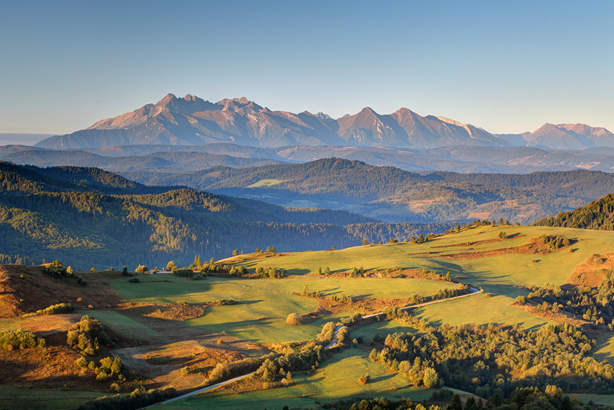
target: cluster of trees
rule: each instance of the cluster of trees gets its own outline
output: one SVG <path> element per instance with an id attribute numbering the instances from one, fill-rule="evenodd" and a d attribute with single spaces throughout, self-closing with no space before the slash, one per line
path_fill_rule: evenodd
<path id="1" fill-rule="evenodd" d="M 46 341 L 44 338 L 36 336 L 32 331 L 19 329 L 15 331 L 9 330 L 0 332 L 0 348 L 11 351 L 15 349 L 22 349 L 40 347 L 46 347 Z"/>
<path id="2" fill-rule="evenodd" d="M 343 292 L 339 295 L 335 294 L 330 295 L 330 300 L 337 302 L 351 304 L 354 302 L 353 298 L 350 296 L 346 296 Z M 310 291 L 306 284 L 300 294 L 302 296 L 313 298 L 321 298 L 326 299 L 326 296 L 321 294 L 320 290 L 314 291 Z"/>
<path id="3" fill-rule="evenodd" d="M 80 275 L 76 275 L 70 266 L 67 268 L 63 268 L 62 261 L 55 260 L 50 264 L 43 268 L 43 273 L 47 274 L 54 278 L 71 278 L 75 280 L 79 284 L 83 286 L 87 286 L 87 281 L 84 280 Z"/>
<path id="4" fill-rule="evenodd" d="M 540 241 L 544 244 L 548 245 L 548 247 L 554 250 L 571 245 L 571 241 L 568 239 L 558 235 L 547 235 L 545 234 L 540 237 Z"/>
<path id="5" fill-rule="evenodd" d="M 104 396 L 93 401 L 86 402 L 79 405 L 78 410 L 114 410 L 118 409 L 127 410 L 135 410 L 176 397 L 178 394 L 174 388 L 170 387 L 162 390 L 154 389 L 146 390 L 142 387 L 136 389 L 129 395 L 118 395 L 110 397 Z"/>
<path id="6" fill-rule="evenodd" d="M 75 310 L 74 306 L 68 303 L 61 303 L 59 304 L 53 305 L 41 310 L 36 310 L 36 315 L 51 315 L 58 314 L 71 313 Z"/>
<path id="7" fill-rule="evenodd" d="M 75 361 L 76 365 L 85 369 L 86 368 L 95 372 L 97 376 L 96 380 L 100 382 L 112 379 L 111 380 L 125 381 L 126 377 L 122 373 L 123 366 L 120 357 L 116 356 L 115 358 L 109 357 L 104 358 L 99 361 L 99 366 L 96 366 L 95 362 L 93 361 L 88 362 L 83 356 Z"/>
<path id="8" fill-rule="evenodd" d="M 562 288 L 558 286 L 546 283 L 543 287 L 530 286 L 531 293 L 526 297 L 531 301 L 541 307 L 542 310 L 547 310 L 556 313 L 562 310 L 578 316 L 597 325 L 607 325 L 610 330 L 614 329 L 614 271 L 609 270 L 598 288 L 593 288 L 585 286 Z M 523 303 L 523 300 L 517 298 L 517 302 Z"/>
<path id="9" fill-rule="evenodd" d="M 601 393 L 614 393 L 614 368 L 605 362 L 601 363 L 588 355 L 595 343 L 584 334 L 581 328 L 570 325 L 547 325 L 536 331 L 525 331 L 516 326 L 512 328 L 506 327 L 466 325 L 454 327 L 447 325 L 436 328 L 421 320 L 406 316 L 402 319 L 419 329 L 418 334 L 398 333 L 387 336 L 383 349 L 371 353 L 378 361 L 392 367 L 395 361 L 399 365 L 403 360 L 413 364 L 417 358 L 432 365 L 438 376 L 448 386 L 472 392 L 482 397 L 489 397 L 495 393 L 501 398 L 509 398 L 517 387 L 543 387 L 555 384 L 565 390 L 585 389 Z"/>
<path id="10" fill-rule="evenodd" d="M 77 348 L 86 355 L 94 355 L 100 351 L 99 342 L 108 347 L 113 347 L 114 343 L 105 331 L 101 323 L 97 320 L 92 318 L 87 315 L 83 315 L 81 320 L 70 328 L 67 333 L 67 345 L 71 347 Z"/>
<path id="11" fill-rule="evenodd" d="M 480 410 L 484 409 L 493 410 L 525 409 L 546 410 L 585 410 L 590 407 L 583 406 L 575 395 L 570 396 L 564 395 L 562 390 L 556 386 L 550 385 L 542 389 L 530 387 L 517 388 L 508 399 L 503 401 L 496 393 L 485 402 L 480 398 L 469 397 L 463 404 L 458 394 L 446 389 L 433 392 L 430 401 L 450 403 L 445 407 L 449 410 Z M 391 400 L 384 398 L 377 398 L 369 399 L 356 398 L 332 403 L 325 403 L 320 406 L 324 409 L 351 410 L 427 410 L 428 403 L 427 402 L 417 403 L 409 399 Z M 429 405 L 428 410 L 442 410 L 438 405 Z M 602 408 L 609 410 L 607 406 Z"/>
<path id="12" fill-rule="evenodd" d="M 585 206 L 576 209 L 572 211 L 560 212 L 556 217 L 552 216 L 540 220 L 534 223 L 534 225 L 541 226 L 561 227 L 578 228 L 600 230 L 614 230 L 614 193 L 610 193 L 602 198 L 592 202 Z"/>

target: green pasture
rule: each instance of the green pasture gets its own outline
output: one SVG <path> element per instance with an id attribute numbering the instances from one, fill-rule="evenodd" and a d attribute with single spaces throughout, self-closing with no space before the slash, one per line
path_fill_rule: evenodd
<path id="1" fill-rule="evenodd" d="M 100 321 L 105 326 L 117 333 L 125 337 L 132 339 L 137 339 L 163 342 L 168 340 L 165 336 L 138 322 L 118 312 L 111 310 L 89 310 L 85 311 L 79 311 L 80 314 L 87 315 Z"/>
<path id="2" fill-rule="evenodd" d="M 73 408 L 77 408 L 82 402 L 90 401 L 106 395 L 112 395 L 99 392 L 75 391 L 63 391 L 56 389 L 15 388 L 11 388 L 6 386 L 0 386 L 0 408 L 4 409 L 39 410 L 61 410 Z"/>
<path id="3" fill-rule="evenodd" d="M 374 397 L 386 397 L 390 399 L 409 398 L 415 401 L 421 401 L 430 398 L 433 390 L 408 386 L 408 380 L 401 376 L 390 372 L 388 368 L 380 364 L 370 362 L 363 351 L 351 348 L 338 353 L 330 359 L 323 363 L 321 367 L 312 377 L 303 372 L 292 376 L 297 384 L 292 387 L 239 394 L 228 394 L 211 392 L 198 395 L 159 407 L 161 410 L 182 409 L 196 409 L 207 408 L 223 410 L 240 408 L 246 410 L 281 409 L 285 404 L 290 408 L 317 408 L 316 403 L 343 400 L 351 398 Z M 371 377 L 371 382 L 365 385 L 357 384 L 358 379 L 368 373 Z"/>
<path id="4" fill-rule="evenodd" d="M 595 405 L 614 406 L 614 395 L 610 394 L 576 394 L 577 398 L 579 399 L 582 404 L 588 404 L 591 400 Z"/>
<path id="5" fill-rule="evenodd" d="M 381 321 L 357 328 L 351 332 L 351 340 L 362 336 L 363 342 L 367 344 L 371 342 L 376 333 L 378 333 L 380 337 L 384 337 L 389 334 L 398 333 L 413 333 L 417 331 L 414 328 L 395 320 L 388 321 Z"/>
<path id="6" fill-rule="evenodd" d="M 601 336 L 596 340 L 597 344 L 591 353 L 592 356 L 599 361 L 608 360 L 609 363 L 614 365 L 614 333 L 608 332 Z"/>
<path id="7" fill-rule="evenodd" d="M 139 276 L 141 283 L 133 284 L 122 278 L 111 282 L 114 289 L 123 297 L 132 302 L 155 303 L 175 303 L 182 300 L 191 303 L 201 303 L 212 302 L 219 299 L 232 299 L 242 302 L 238 305 L 226 306 L 216 306 L 207 308 L 204 316 L 184 322 L 187 326 L 201 326 L 209 330 L 227 333 L 242 339 L 266 343 L 306 340 L 313 338 L 327 321 L 337 321 L 339 318 L 349 316 L 349 312 L 327 316 L 303 326 L 289 326 L 284 323 L 290 313 L 305 314 L 315 310 L 318 304 L 315 300 L 291 294 L 295 292 L 300 293 L 306 285 L 310 291 L 320 291 L 323 295 L 342 294 L 355 297 L 359 296 L 390 299 L 412 297 L 415 293 L 425 296 L 435 294 L 439 289 L 454 288 L 458 285 L 445 282 L 414 279 L 369 279 L 321 278 L 253 279 L 212 278 L 200 281 L 191 281 L 168 274 Z"/>
<path id="8" fill-rule="evenodd" d="M 563 284 L 571 274 L 574 267 L 596 253 L 610 252 L 614 247 L 614 236 L 611 232 L 576 229 L 523 226 L 510 226 L 506 227 L 476 227 L 459 233 L 446 235 L 422 244 L 411 244 L 407 243 L 360 246 L 336 251 L 314 251 L 293 253 L 283 256 L 244 261 L 240 264 L 250 269 L 258 267 L 275 267 L 287 269 L 290 275 L 317 274 L 318 269 L 329 267 L 332 272 L 350 272 L 352 268 L 363 266 L 365 270 L 393 268 L 399 266 L 406 268 L 420 269 L 470 277 L 466 281 L 479 285 L 542 285 L 546 282 L 558 284 Z M 570 253 L 565 249 L 546 255 L 503 255 L 461 260 L 442 257 L 441 255 L 485 251 L 518 246 L 528 243 L 533 238 L 544 234 L 557 235 L 580 241 L 572 246 L 575 251 Z M 502 230 L 510 236 L 518 234 L 515 238 L 486 244 L 466 245 L 468 241 L 473 242 L 496 239 Z"/>
<path id="9" fill-rule="evenodd" d="M 484 293 L 443 303 L 426 306 L 419 309 L 412 314 L 417 317 L 426 320 L 436 326 L 447 324 L 454 326 L 464 324 L 472 324 L 483 325 L 491 323 L 499 325 L 510 325 L 519 324 L 522 329 L 535 329 L 551 322 L 544 318 L 529 313 L 519 308 L 510 306 L 518 295 L 527 295 L 527 292 L 521 289 L 508 286 L 488 286 L 484 287 Z M 492 297 L 485 297 L 486 293 L 490 293 Z"/>

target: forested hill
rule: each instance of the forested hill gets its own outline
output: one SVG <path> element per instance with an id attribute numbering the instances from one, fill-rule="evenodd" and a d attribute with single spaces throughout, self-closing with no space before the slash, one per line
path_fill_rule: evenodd
<path id="1" fill-rule="evenodd" d="M 614 174 L 599 171 L 579 170 L 571 171 L 543 172 L 536 172 L 528 174 L 505 174 L 481 173 L 463 174 L 451 172 L 435 172 L 429 175 L 434 178 L 447 182 L 489 185 L 542 192 L 563 196 L 571 196 L 589 199 L 597 199 L 614 191 Z"/>
<path id="2" fill-rule="evenodd" d="M 150 185 L 180 185 L 232 196 L 257 199 L 282 206 L 314 206 L 336 209 L 344 209 L 387 222 L 445 222 L 476 219 L 502 219 L 527 224 L 548 216 L 577 208 L 614 190 L 614 175 L 596 171 L 539 172 L 530 174 L 461 174 L 446 172 L 423 174 L 405 171 L 397 168 L 372 166 L 359 161 L 329 158 L 298 164 L 281 164 L 239 169 L 224 167 L 215 167 L 207 170 L 169 174 L 138 172 L 125 174 L 131 179 Z"/>
<path id="3" fill-rule="evenodd" d="M 216 167 L 206 170 L 167 176 L 154 174 L 147 177 L 141 176 L 149 185 L 184 185 L 199 189 L 213 189 L 235 187 L 245 187 L 269 180 L 274 183 L 274 189 L 286 189 L 300 193 L 325 193 L 331 195 L 340 195 L 361 198 L 377 198 L 394 194 L 410 185 L 432 180 L 432 177 L 409 172 L 393 167 L 379 167 L 368 165 L 363 162 L 333 158 L 328 158 L 305 163 L 272 165 L 240 169 L 225 167 Z M 138 177 L 139 173 L 132 173 L 133 176 Z"/>
<path id="4" fill-rule="evenodd" d="M 293 210 L 254 201 L 234 200 L 228 197 L 189 189 L 165 188 L 167 192 L 142 194 L 130 190 L 159 189 L 134 185 L 129 181 L 90 168 L 38 170 L 0 162 L 0 263 L 39 263 L 56 259 L 63 260 L 80 269 L 116 267 L 141 264 L 160 267 L 170 260 L 187 266 L 197 254 L 208 259 L 226 257 L 236 250 L 252 252 L 258 247 L 275 246 L 278 251 L 341 248 L 360 244 L 362 240 L 375 241 L 388 240 L 390 234 L 397 232 L 399 241 L 417 235 L 443 231 L 450 228 L 450 224 L 429 225 L 413 224 L 397 228 L 384 224 L 370 223 L 370 219 L 347 212 L 316 209 Z M 45 175 L 41 171 L 59 177 L 92 184 L 81 184 Z M 108 194 L 103 191 L 115 187 L 122 190 L 121 194 Z M 327 223 L 313 223 L 321 219 Z"/>
<path id="5" fill-rule="evenodd" d="M 614 230 L 614 192 L 600 199 L 592 202 L 585 206 L 576 209 L 573 211 L 560 213 L 557 217 L 552 216 L 546 219 L 542 219 L 534 224 L 541 226 L 563 227 L 602 230 Z"/>
<path id="6" fill-rule="evenodd" d="M 548 193 L 559 196 L 570 196 L 589 199 L 596 199 L 614 191 L 614 174 L 597 171 L 579 170 L 520 174 L 477 173 L 467 174 L 448 172 L 437 172 L 422 174 L 406 171 L 393 167 L 372 166 L 360 161 L 330 158 L 299 164 L 282 164 L 238 169 L 226 167 L 216 167 L 200 171 L 169 175 L 143 172 L 128 173 L 132 179 L 152 185 L 181 185 L 199 189 L 215 189 L 237 187 L 248 187 L 263 181 L 272 181 L 268 188 L 283 189 L 304 194 L 311 193 L 323 193 L 361 198 L 380 198 L 406 191 L 416 185 L 430 186 L 446 184 L 466 184 L 492 186 Z"/>

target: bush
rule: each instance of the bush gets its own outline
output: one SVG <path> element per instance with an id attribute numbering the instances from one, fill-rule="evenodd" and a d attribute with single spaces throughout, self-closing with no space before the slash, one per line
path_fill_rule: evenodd
<path id="1" fill-rule="evenodd" d="M 367 375 L 362 376 L 358 379 L 358 383 L 362 385 L 368 384 L 371 379 L 370 375 L 369 374 L 365 374 Z"/>
<path id="2" fill-rule="evenodd" d="M 62 304 L 58 304 L 50 306 L 49 307 L 42 310 L 39 310 L 35 313 L 38 315 L 50 315 L 59 314 L 70 313 L 74 312 L 75 308 L 71 304 L 65 303 L 60 303 Z"/>
<path id="3" fill-rule="evenodd" d="M 83 368 L 87 368 L 88 367 L 88 363 L 86 359 L 83 357 L 81 357 L 74 362 L 75 364 L 76 365 Z"/>
<path id="4" fill-rule="evenodd" d="M 303 323 L 301 317 L 295 313 L 290 313 L 292 314 L 289 314 L 286 320 L 286 324 L 290 325 L 291 326 L 296 326 L 303 325 Z"/>
<path id="5" fill-rule="evenodd" d="M 6 331 L 0 332 L 0 348 L 11 351 L 18 348 L 20 349 L 40 347 L 45 347 L 46 343 L 45 339 L 37 336 L 32 331 L 19 329 L 15 331 Z"/>
<path id="6" fill-rule="evenodd" d="M 130 283 L 140 283 L 140 280 L 137 278 L 133 278 L 128 281 Z"/>
<path id="7" fill-rule="evenodd" d="M 75 347 L 87 355 L 95 355 L 99 350 L 99 341 L 108 347 L 113 347 L 113 344 L 109 336 L 105 332 L 99 320 L 93 319 L 86 315 L 81 318 L 80 322 L 72 326 L 67 333 L 67 345 L 71 347 Z"/>
<path id="8" fill-rule="evenodd" d="M 235 305 L 241 303 L 239 302 L 234 300 L 224 299 L 219 299 L 212 303 L 216 306 Z"/>

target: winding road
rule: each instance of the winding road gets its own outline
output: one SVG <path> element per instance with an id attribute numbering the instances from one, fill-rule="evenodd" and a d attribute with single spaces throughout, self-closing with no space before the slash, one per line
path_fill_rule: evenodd
<path id="1" fill-rule="evenodd" d="M 236 377 L 192 392 L 187 394 L 142 408 L 145 409 L 173 402 L 211 390 L 252 376 L 256 372 L 252 372 L 247 374 Z M 471 293 L 446 299 L 442 299 L 406 307 L 401 309 L 404 311 L 434 304 L 446 302 L 450 301 L 475 295 L 483 292 L 482 289 L 471 287 Z M 324 348 L 331 349 L 338 343 L 338 332 L 344 325 L 340 324 L 335 329 L 332 341 Z M 383 312 L 379 312 L 362 317 L 362 320 L 385 314 Z"/>

